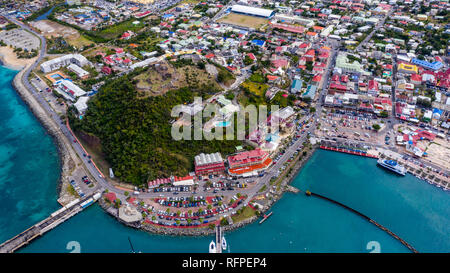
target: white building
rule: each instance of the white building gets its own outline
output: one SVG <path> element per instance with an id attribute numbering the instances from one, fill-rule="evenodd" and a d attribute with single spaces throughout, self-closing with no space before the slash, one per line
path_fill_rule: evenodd
<path id="1" fill-rule="evenodd" d="M 71 71 L 75 73 L 80 79 L 85 79 L 89 76 L 89 72 L 83 69 L 79 66 L 73 63 L 66 67 Z"/>
<path id="2" fill-rule="evenodd" d="M 140 62 L 135 63 L 130 66 L 131 69 L 134 69 L 140 67 L 145 67 L 153 63 L 155 63 L 159 61 L 159 59 L 155 57 L 150 57 L 152 58 L 148 58 Z"/>
<path id="3" fill-rule="evenodd" d="M 86 65 L 90 65 L 90 63 L 83 55 L 79 54 L 68 54 L 45 62 L 40 65 L 40 68 L 43 73 L 48 73 L 69 65 L 71 64 L 75 64 L 79 66 L 80 67 L 82 67 Z"/>
<path id="4" fill-rule="evenodd" d="M 274 16 L 274 20 L 275 19 L 286 22 L 297 23 L 302 25 L 306 27 L 311 27 L 315 25 L 315 22 L 312 20 L 304 18 L 297 16 L 292 16 L 285 14 L 278 14 Z"/>
<path id="5" fill-rule="evenodd" d="M 266 9 L 253 7 L 241 5 L 233 5 L 231 11 L 235 13 L 238 13 L 248 15 L 261 17 L 268 18 L 272 16 L 274 12 L 273 10 Z"/>
<path id="6" fill-rule="evenodd" d="M 321 31 L 320 36 L 323 37 L 328 37 L 331 32 L 333 31 L 334 25 L 330 25 L 328 26 Z"/>
<path id="7" fill-rule="evenodd" d="M 88 97 L 82 96 L 84 97 L 80 97 L 74 105 L 77 110 L 81 115 L 84 114 L 88 107 L 87 104 L 88 99 L 89 101 L 89 97 Z"/>
<path id="8" fill-rule="evenodd" d="M 69 80 L 64 79 L 62 80 L 61 80 L 56 83 L 57 87 L 55 89 L 58 93 L 62 95 L 67 99 L 73 101 L 74 101 L 79 97 L 83 96 L 87 93 L 71 81 Z"/>

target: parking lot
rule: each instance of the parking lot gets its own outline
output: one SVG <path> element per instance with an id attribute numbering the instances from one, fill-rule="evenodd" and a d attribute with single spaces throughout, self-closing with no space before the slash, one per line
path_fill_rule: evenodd
<path id="1" fill-rule="evenodd" d="M 329 140 L 336 140 L 337 138 L 341 138 L 373 143 L 384 143 L 388 145 L 392 144 L 390 138 L 385 138 L 386 132 L 387 134 L 386 125 L 390 121 L 388 120 L 383 121 L 374 115 L 367 113 L 361 113 L 350 111 L 335 111 L 334 113 L 328 112 L 322 115 L 319 121 L 321 125 L 317 135 Z M 377 124 L 382 127 L 378 132 L 373 129 L 373 124 Z"/>
<path id="2" fill-rule="evenodd" d="M 32 85 L 34 85 L 39 92 L 39 96 L 40 94 L 49 104 L 52 110 L 59 114 L 64 114 L 66 113 L 66 109 L 65 104 L 54 95 L 52 91 L 52 87 L 50 87 L 46 84 L 44 80 L 43 80 L 38 77 L 32 77 L 30 81 Z"/>
<path id="3" fill-rule="evenodd" d="M 11 29 L 13 30 L 5 31 L 1 31 L 0 34 L 0 40 L 1 40 L 8 45 L 10 45 L 15 48 L 21 48 L 24 50 L 30 51 L 34 49 L 37 50 L 40 46 L 40 42 L 39 38 L 28 32 L 22 29 Z"/>

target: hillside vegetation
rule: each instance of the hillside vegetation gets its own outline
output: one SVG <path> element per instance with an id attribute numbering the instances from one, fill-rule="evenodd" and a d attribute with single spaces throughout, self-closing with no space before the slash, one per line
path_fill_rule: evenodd
<path id="1" fill-rule="evenodd" d="M 193 159 L 196 154 L 203 153 L 220 152 L 224 155 L 234 152 L 235 146 L 241 145 L 241 141 L 227 140 L 199 141 L 189 140 L 174 141 L 171 136 L 171 119 L 170 112 L 175 105 L 192 102 L 195 96 L 207 97 L 218 91 L 210 86 L 187 87 L 169 91 L 163 95 L 140 98 L 134 86 L 132 78 L 141 72 L 135 72 L 112 81 L 103 86 L 97 95 L 88 102 L 89 109 L 81 121 L 72 114 L 68 116 L 74 130 L 98 137 L 101 143 L 106 159 L 112 167 L 116 176 L 125 182 L 129 182 L 138 185 L 143 184 L 150 179 L 165 177 L 172 175 L 186 175 L 193 170 Z"/>

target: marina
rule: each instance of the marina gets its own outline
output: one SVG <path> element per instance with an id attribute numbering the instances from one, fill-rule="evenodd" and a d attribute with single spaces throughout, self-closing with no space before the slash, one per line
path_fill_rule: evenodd
<path id="1" fill-rule="evenodd" d="M 292 182 L 293 186 L 327 196 L 350 206 L 380 223 L 409 243 L 420 252 L 446 252 L 450 246 L 450 241 L 441 235 L 450 233 L 448 193 L 421 181 L 408 174 L 403 178 L 377 167 L 372 160 L 318 149 Z M 303 194 L 287 194 L 273 206 L 271 219 L 262 225 L 257 222 L 226 234 L 227 244 L 232 246 L 232 252 L 349 252 L 367 253 L 366 243 L 374 240 L 380 243 L 382 252 L 411 252 L 406 247 L 387 233 L 359 216 L 318 198 L 310 198 Z M 124 226 L 108 215 L 96 204 L 77 215 L 17 252 L 66 252 L 66 242 L 73 240 L 80 242 L 83 252 L 118 252 L 129 253 L 130 247 L 126 237 L 130 236 L 135 248 L 143 252 L 153 252 L 174 253 L 186 252 L 205 253 L 214 236 L 197 237 L 153 235 Z M 428 225 L 414 225 L 418 221 L 427 221 Z M 349 229 L 355 229 L 361 232 L 348 234 Z M 334 162 L 325 169 L 324 162 Z M 399 198 L 398 193 L 402 193 L 407 198 Z M 424 190 L 429 193 L 429 197 L 423 195 Z M 379 195 L 384 197 L 384 201 L 380 200 Z M 429 222 L 428 217 L 435 219 Z M 367 177 L 368 172 L 373 175 Z M 260 240 L 263 236 L 267 240 Z M 429 244 L 430 240 L 436 243 Z"/>

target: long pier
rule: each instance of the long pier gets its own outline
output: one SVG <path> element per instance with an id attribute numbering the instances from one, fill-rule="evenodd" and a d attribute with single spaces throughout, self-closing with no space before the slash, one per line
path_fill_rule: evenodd
<path id="1" fill-rule="evenodd" d="M 311 192 L 307 191 L 307 195 L 312 195 L 331 202 L 336 204 L 358 215 L 362 217 L 382 230 L 386 232 L 405 246 L 410 250 L 415 253 L 419 252 L 408 243 L 402 239 L 397 235 L 385 227 L 375 221 L 367 216 L 359 212 L 354 209 L 347 206 L 341 203 L 324 196 Z"/>
<path id="2" fill-rule="evenodd" d="M 320 148 L 326 150 L 334 151 L 344 153 L 355 155 L 372 158 L 378 158 L 378 156 L 369 154 L 366 152 L 365 152 L 358 150 L 357 151 L 343 148 L 328 147 L 328 146 L 321 145 Z"/>
<path id="3" fill-rule="evenodd" d="M 93 194 L 89 195 L 82 199 L 77 199 L 65 206 L 61 208 L 53 213 L 47 218 L 29 228 L 21 233 L 10 239 L 6 241 L 0 245 L 0 253 L 11 253 L 26 245 L 36 238 L 51 230 L 68 219 L 77 214 L 97 200 L 100 196 L 100 193 Z"/>
<path id="4" fill-rule="evenodd" d="M 219 223 L 219 225 L 216 225 L 215 230 L 216 228 L 215 239 L 216 249 L 216 253 L 222 253 L 222 228 Z"/>

